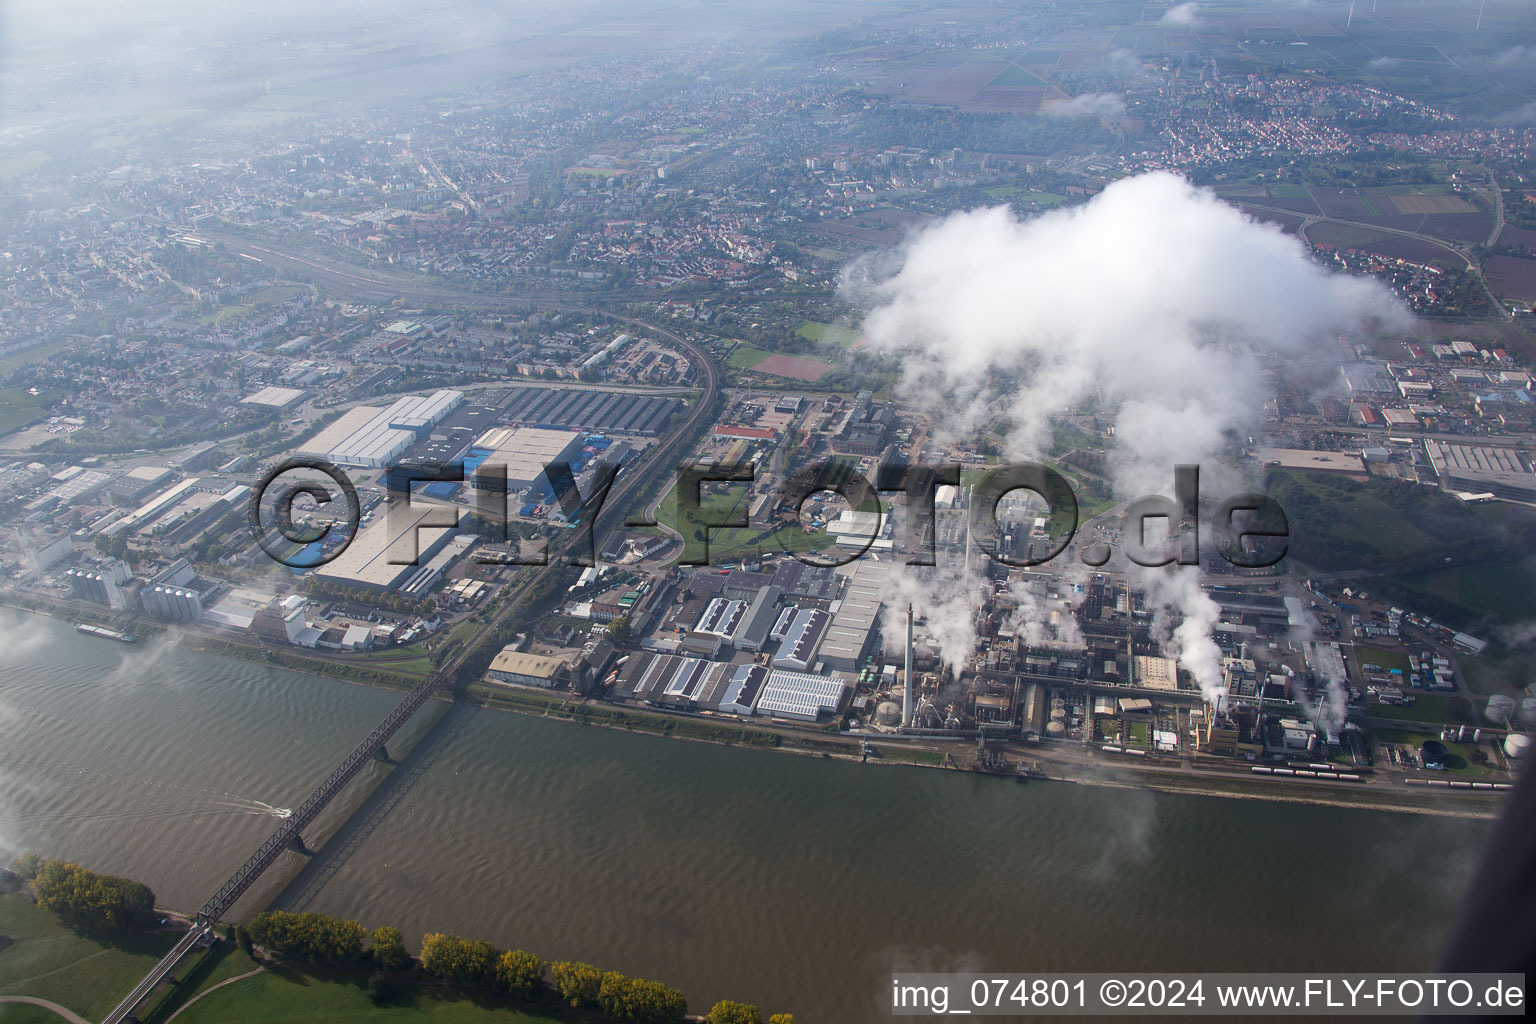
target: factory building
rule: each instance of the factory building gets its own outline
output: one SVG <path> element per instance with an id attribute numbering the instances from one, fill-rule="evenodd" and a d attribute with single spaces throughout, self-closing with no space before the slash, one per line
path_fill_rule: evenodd
<path id="1" fill-rule="evenodd" d="M 148 495 L 171 480 L 174 474 L 170 468 L 158 466 L 139 466 L 129 470 L 107 486 L 107 492 L 112 499 L 120 504 L 127 505 L 142 501 Z"/>
<path id="2" fill-rule="evenodd" d="M 770 585 L 759 590 L 748 606 L 742 620 L 733 637 L 734 646 L 740 651 L 761 652 L 776 621 L 776 611 L 780 596 L 779 589 Z"/>
<path id="3" fill-rule="evenodd" d="M 759 664 L 738 665 L 727 682 L 725 689 L 717 705 L 719 711 L 746 716 L 752 715 L 768 679 L 769 671 Z"/>
<path id="4" fill-rule="evenodd" d="M 405 584 L 445 546 L 457 528 L 422 525 L 428 517 L 442 517 L 442 510 L 429 507 L 417 508 L 392 507 L 372 523 L 361 528 L 340 556 L 313 571 L 316 578 L 378 592 L 390 592 Z"/>
<path id="5" fill-rule="evenodd" d="M 817 609 L 803 609 L 796 612 L 786 631 L 778 652 L 772 661 L 776 668 L 805 672 L 814 664 L 816 655 L 831 622 L 831 617 L 827 612 Z"/>
<path id="6" fill-rule="evenodd" d="M 892 564 L 859 559 L 849 580 L 847 591 L 836 607 L 820 649 L 820 660 L 827 669 L 838 671 L 856 671 L 868 651 L 878 621 L 881 603 L 893 568 Z"/>
<path id="7" fill-rule="evenodd" d="M 1501 499 L 1523 502 L 1536 502 L 1536 476 L 1529 463 L 1513 449 L 1454 444 L 1425 440 L 1425 449 L 1434 470 L 1446 490 L 1476 493 L 1490 493 Z"/>
<path id="8" fill-rule="evenodd" d="M 728 641 L 732 641 L 735 632 L 744 619 L 747 607 L 744 601 L 714 598 L 708 604 L 694 627 L 696 633 L 712 634 Z"/>
<path id="9" fill-rule="evenodd" d="M 488 681 L 504 685 L 522 685 L 550 689 L 567 678 L 569 668 L 562 659 L 504 649 L 495 656 L 490 665 L 487 674 Z"/>
<path id="10" fill-rule="evenodd" d="M 800 721 L 816 722 L 824 715 L 838 713 L 848 692 L 848 686 L 838 679 L 792 671 L 775 670 L 769 675 L 756 704 L 756 713 Z"/>
<path id="11" fill-rule="evenodd" d="M 1137 655 L 1132 660 L 1133 668 L 1132 685 L 1150 689 L 1172 691 L 1177 689 L 1177 664 L 1174 659 L 1163 657 Z"/>
<path id="12" fill-rule="evenodd" d="M 273 386 L 269 386 L 261 389 L 251 395 L 241 399 L 241 404 L 261 406 L 281 410 L 289 409 L 295 406 L 307 395 L 303 389 Z"/>
<path id="13" fill-rule="evenodd" d="M 427 396 L 406 396 L 385 409 L 362 407 L 350 411 L 310 439 L 297 453 L 301 457 L 324 459 L 339 465 L 367 468 L 381 468 L 391 464 L 435 426 L 461 405 L 465 394 L 461 391 L 444 389 Z"/>
<path id="14" fill-rule="evenodd" d="M 566 430 L 525 427 L 502 427 L 486 431 L 470 449 L 479 461 L 470 481 L 475 486 L 486 490 L 496 486 L 496 478 L 480 471 L 504 467 L 506 476 L 506 489 L 510 494 L 528 489 L 544 479 L 545 467 L 551 463 L 563 462 L 574 467 L 581 462 L 583 436 Z"/>

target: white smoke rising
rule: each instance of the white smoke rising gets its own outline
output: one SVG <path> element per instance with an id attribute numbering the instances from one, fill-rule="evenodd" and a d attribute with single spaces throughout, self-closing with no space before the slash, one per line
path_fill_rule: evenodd
<path id="1" fill-rule="evenodd" d="M 1044 116 L 1063 118 L 1090 116 L 1101 117 L 1111 117 L 1123 115 L 1127 111 L 1123 97 L 1114 93 L 1085 93 L 1063 102 L 1043 106 L 1040 111 Z"/>
<path id="2" fill-rule="evenodd" d="M 936 413 L 941 426 L 960 434 L 1006 417 L 1006 456 L 1031 460 L 1046 454 L 1055 418 L 1090 404 L 1115 416 L 1116 432 L 1110 475 L 1120 497 L 1169 490 L 1175 464 L 1210 464 L 1261 419 L 1266 394 L 1265 361 L 1317 354 L 1337 336 L 1380 323 L 1406 328 L 1409 317 L 1387 288 L 1371 280 L 1330 274 L 1311 260 L 1302 242 L 1260 223 L 1174 175 L 1160 172 L 1119 180 L 1086 204 L 1020 222 L 1005 206 L 956 214 L 913 235 L 899 254 L 857 263 L 844 275 L 845 290 L 871 306 L 863 328 L 869 344 L 903 358 L 902 397 Z M 1167 630 L 1180 662 L 1209 697 L 1222 692 L 1220 651 L 1209 636 L 1220 612 L 1191 571 L 1146 570 L 1133 577 L 1158 608 L 1180 611 L 1183 621 Z"/>
<path id="3" fill-rule="evenodd" d="M 1082 593 L 1074 594 L 1069 588 L 1064 602 L 1048 602 L 1040 598 L 1026 582 L 1015 581 L 1009 587 L 1009 593 L 1017 605 L 1008 618 L 1009 628 L 1029 646 L 1038 647 L 1051 644 L 1081 646 L 1086 642 L 1076 615 L 1071 614 L 1082 601 Z M 1086 577 L 1086 572 L 1074 567 L 1068 571 L 1069 581 L 1072 576 Z"/>
<path id="4" fill-rule="evenodd" d="M 1310 609 L 1304 609 L 1300 622 L 1292 627 L 1289 636 L 1291 643 L 1306 650 L 1308 663 L 1325 688 L 1321 700 L 1315 703 L 1298 693 L 1298 703 L 1306 717 L 1311 721 L 1327 736 L 1336 737 L 1341 734 L 1347 719 L 1349 697 L 1346 677 L 1341 662 L 1336 663 L 1330 658 L 1321 657 L 1317 650 L 1319 645 L 1313 640 L 1319 624 L 1315 615 Z"/>
<path id="5" fill-rule="evenodd" d="M 1212 638 L 1212 631 L 1220 618 L 1221 606 L 1200 587 L 1198 572 L 1191 568 L 1162 569 L 1137 567 L 1131 574 L 1133 585 L 1143 591 L 1153 612 L 1152 631 L 1181 668 L 1190 673 L 1208 702 L 1227 693 L 1224 679 L 1222 651 Z"/>
<path id="6" fill-rule="evenodd" d="M 980 588 L 985 585 L 981 575 L 962 561 L 940 558 L 938 566 L 907 566 L 899 561 L 889 578 L 882 618 L 882 634 L 888 638 L 906 636 L 906 606 L 911 601 L 916 616 L 921 622 L 921 632 L 933 640 L 943 664 L 957 676 L 966 666 L 976 643 L 976 612 L 980 602 Z"/>
<path id="7" fill-rule="evenodd" d="M 1134 493 L 1167 486 L 1175 463 L 1196 463 L 1222 448 L 1223 438 L 1260 417 L 1265 396 L 1263 366 L 1254 346 L 1285 357 L 1376 317 L 1403 316 L 1388 290 L 1374 281 L 1329 274 L 1310 260 L 1302 243 L 1258 222 L 1172 174 L 1158 172 L 1116 181 L 1087 204 L 1020 222 L 1005 206 L 958 213 L 914 235 L 889 275 L 877 278 L 875 261 L 857 263 L 845 275 L 845 286 L 874 305 L 863 326 L 872 346 L 903 355 L 903 396 L 944 412 L 943 422 L 963 432 L 1002 414 L 1010 419 L 1009 455 L 1031 459 L 1044 452 L 1055 416 L 1094 397 L 1104 406 L 1118 404 L 1119 472 Z"/>

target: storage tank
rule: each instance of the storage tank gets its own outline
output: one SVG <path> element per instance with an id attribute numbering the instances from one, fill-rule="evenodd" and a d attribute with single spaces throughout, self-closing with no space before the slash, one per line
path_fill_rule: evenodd
<path id="1" fill-rule="evenodd" d="M 901 706 L 894 701 L 888 701 L 880 702 L 876 709 L 876 720 L 879 725 L 886 726 L 895 726 L 901 721 Z"/>
<path id="2" fill-rule="evenodd" d="M 1524 757 L 1531 744 L 1531 738 L 1523 734 L 1509 734 L 1504 741 L 1504 748 L 1506 756 L 1511 759 L 1520 759 Z"/>
<path id="3" fill-rule="evenodd" d="M 1066 730 L 1065 724 L 1060 720 L 1051 720 L 1046 727 L 1047 736 L 1060 737 L 1064 735 Z"/>
<path id="4" fill-rule="evenodd" d="M 1517 705 L 1514 698 L 1503 694 L 1496 694 L 1488 698 L 1484 716 L 1491 722 L 1503 725 L 1510 725 Z"/>

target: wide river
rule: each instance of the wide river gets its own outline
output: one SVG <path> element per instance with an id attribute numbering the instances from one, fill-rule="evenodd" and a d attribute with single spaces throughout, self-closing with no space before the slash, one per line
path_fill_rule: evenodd
<path id="1" fill-rule="evenodd" d="M 1491 826 L 1481 822 L 985 778 L 924 770 L 864 766 L 660 739 L 465 707 L 430 704 L 407 729 L 398 767 L 371 766 L 309 834 L 318 856 L 287 855 L 236 912 L 266 901 L 399 926 L 409 937 L 439 929 L 529 949 L 549 959 L 576 958 L 679 986 L 697 1009 L 727 996 L 797 1013 L 802 1024 L 890 1020 L 881 1008 L 891 969 L 1015 970 L 1417 970 L 1431 967 Z M 396 694 L 214 657 L 157 640 L 132 646 L 77 635 L 66 623 L 0 610 L 0 856 L 30 850 L 146 881 L 166 906 L 196 909 L 277 823 L 273 809 L 294 806 L 400 697 Z"/>

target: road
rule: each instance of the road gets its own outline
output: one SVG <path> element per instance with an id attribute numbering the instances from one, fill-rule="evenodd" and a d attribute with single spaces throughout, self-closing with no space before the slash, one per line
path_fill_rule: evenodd
<path id="1" fill-rule="evenodd" d="M 1310 244 L 1306 231 L 1321 220 L 1357 227 L 1371 231 L 1415 239 L 1433 245 L 1454 255 L 1465 264 L 1465 269 L 1472 271 L 1485 292 L 1499 319 L 1506 322 L 1513 320 L 1513 316 L 1488 285 L 1480 266 L 1465 248 L 1434 236 L 1412 231 L 1318 214 L 1306 215 L 1297 229 L 1298 236 Z M 1490 245 L 1502 229 L 1504 216 L 1501 190 L 1495 181 L 1493 186 L 1495 217 L 1494 229 L 1486 243 Z M 1242 207 L 1291 216 L 1297 215 L 1296 211 L 1244 201 Z"/>

